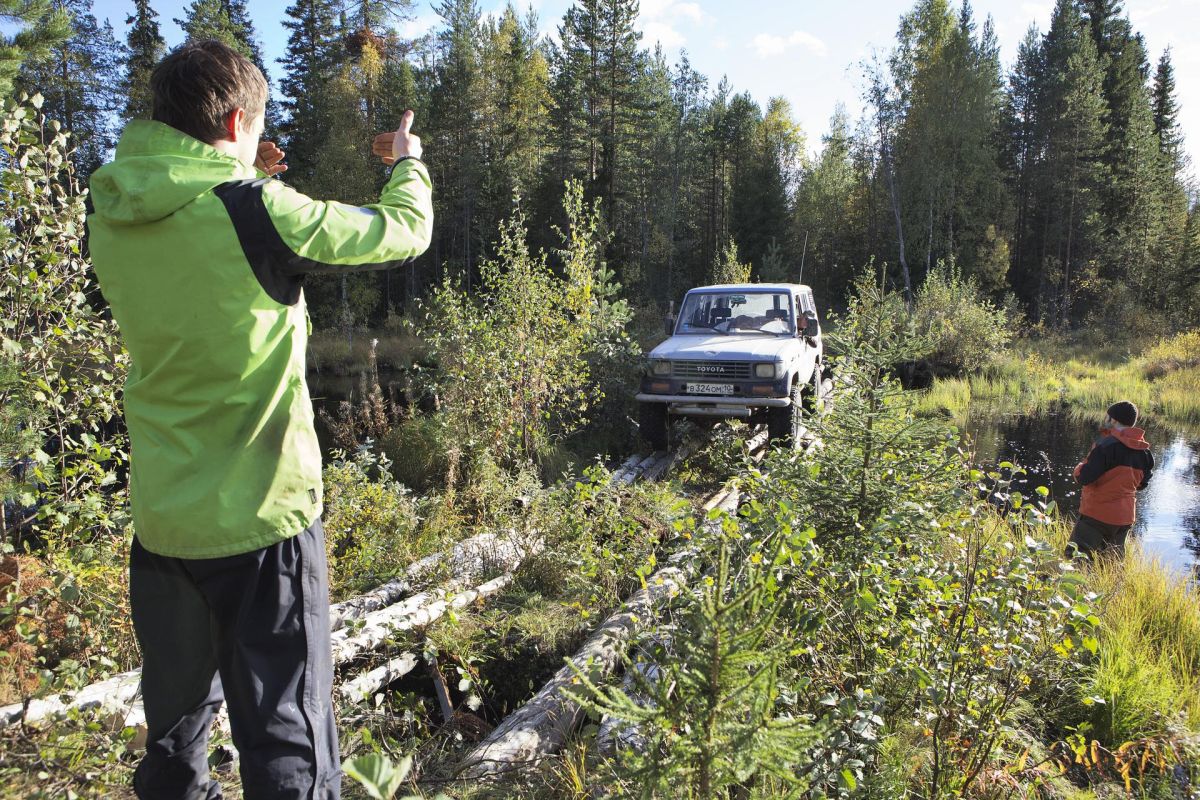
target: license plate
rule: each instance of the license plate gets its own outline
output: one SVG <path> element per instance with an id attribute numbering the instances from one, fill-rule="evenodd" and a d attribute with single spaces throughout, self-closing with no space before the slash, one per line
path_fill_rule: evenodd
<path id="1" fill-rule="evenodd" d="M 734 386 L 730 384 L 690 383 L 687 391 L 691 394 L 718 395 L 732 395 L 734 391 Z"/>

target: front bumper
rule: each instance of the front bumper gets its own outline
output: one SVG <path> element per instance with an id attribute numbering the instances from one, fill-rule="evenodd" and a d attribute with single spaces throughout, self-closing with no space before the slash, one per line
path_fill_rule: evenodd
<path id="1" fill-rule="evenodd" d="M 690 395 L 673 395 L 649 393 L 638 393 L 635 398 L 641 402 L 669 403 L 671 413 L 688 416 L 750 417 L 752 409 L 760 408 L 783 407 L 790 405 L 790 397 L 745 397 Z"/>

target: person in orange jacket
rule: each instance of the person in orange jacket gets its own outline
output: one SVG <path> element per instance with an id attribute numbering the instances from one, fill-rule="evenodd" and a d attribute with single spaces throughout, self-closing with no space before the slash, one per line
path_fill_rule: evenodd
<path id="1" fill-rule="evenodd" d="M 1142 428 L 1135 427 L 1138 419 L 1138 410 L 1132 402 L 1120 401 L 1109 407 L 1101 437 L 1093 446 L 1086 459 L 1075 467 L 1073 475 L 1082 486 L 1079 518 L 1074 527 L 1067 549 L 1069 555 L 1073 548 L 1083 554 L 1110 554 L 1119 559 L 1123 558 L 1126 536 L 1136 518 L 1136 492 L 1146 487 L 1152 475 L 1154 462 Z"/>

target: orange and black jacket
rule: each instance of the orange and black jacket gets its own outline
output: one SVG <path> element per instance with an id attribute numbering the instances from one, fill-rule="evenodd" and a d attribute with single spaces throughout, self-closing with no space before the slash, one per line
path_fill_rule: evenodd
<path id="1" fill-rule="evenodd" d="M 1144 429 L 1132 427 L 1123 429 L 1103 431 L 1107 434 L 1094 445 L 1085 460 L 1075 467 L 1074 476 L 1083 487 L 1080 514 L 1107 524 L 1119 526 L 1131 525 L 1135 519 L 1136 492 L 1146 487 L 1151 477 L 1154 464 L 1149 445 L 1144 438 Z"/>

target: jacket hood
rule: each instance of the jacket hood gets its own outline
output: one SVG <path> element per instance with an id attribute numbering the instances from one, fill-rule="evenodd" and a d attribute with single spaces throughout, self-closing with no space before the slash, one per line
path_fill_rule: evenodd
<path id="1" fill-rule="evenodd" d="M 1108 433 L 1127 447 L 1136 450 L 1147 450 L 1151 447 L 1144 437 L 1144 429 L 1136 427 L 1130 427 L 1122 429 L 1113 429 Z"/>
<path id="2" fill-rule="evenodd" d="M 161 122 L 134 119 L 125 129 L 118 144 L 114 161 L 103 166 L 91 175 L 89 192 L 95 215 L 114 225 L 136 225 L 163 219 L 206 192 L 226 181 L 254 177 L 259 173 L 253 167 Z"/>

